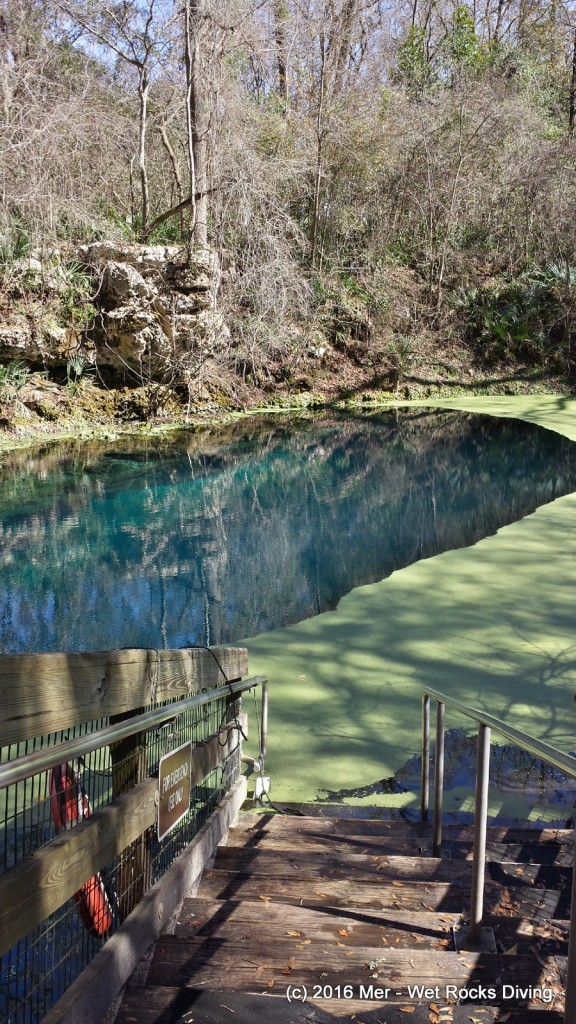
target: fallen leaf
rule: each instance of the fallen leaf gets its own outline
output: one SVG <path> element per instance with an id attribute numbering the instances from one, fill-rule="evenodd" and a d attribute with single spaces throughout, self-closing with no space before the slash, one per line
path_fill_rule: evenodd
<path id="1" fill-rule="evenodd" d="M 397 888 L 404 887 L 404 885 L 402 882 L 398 881 L 392 881 L 392 886 L 397 887 Z"/>
<path id="2" fill-rule="evenodd" d="M 411 1013 L 415 1012 L 415 1007 L 413 1006 L 408 1005 L 403 1007 L 399 1007 L 399 1011 L 405 1013 Z"/>
<path id="3" fill-rule="evenodd" d="M 285 967 L 282 971 L 282 975 L 288 975 L 293 970 L 296 965 L 295 957 L 290 957 Z"/>
<path id="4" fill-rule="evenodd" d="M 267 983 L 267 987 L 269 988 L 273 988 L 275 984 L 275 979 L 270 979 Z"/>
<path id="5" fill-rule="evenodd" d="M 269 895 L 259 895 L 259 897 L 262 901 L 267 902 L 268 902 L 273 898 Z"/>
<path id="6" fill-rule="evenodd" d="M 429 1009 L 433 1012 L 439 1015 L 440 1011 L 440 1010 L 439 1006 L 435 1003 L 431 1003 L 430 1005 L 429 1003 Z"/>
<path id="7" fill-rule="evenodd" d="M 292 930 L 285 933 L 289 936 L 294 937 L 298 937 L 301 935 L 300 931 Z"/>
<path id="8" fill-rule="evenodd" d="M 343 928 L 344 929 L 338 929 L 338 934 L 341 936 L 349 936 L 349 933 L 347 929 Z"/>

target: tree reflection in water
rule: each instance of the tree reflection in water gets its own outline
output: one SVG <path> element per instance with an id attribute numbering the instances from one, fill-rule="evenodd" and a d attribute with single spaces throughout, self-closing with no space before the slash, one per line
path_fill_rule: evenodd
<path id="1" fill-rule="evenodd" d="M 576 487 L 575 446 L 559 435 L 525 423 L 459 413 L 405 410 L 364 417 L 249 420 L 221 434 L 181 432 L 167 437 L 104 445 L 51 446 L 39 453 L 14 456 L 4 465 L 0 512 L 0 593 L 1 639 L 3 651 L 90 650 L 127 646 L 159 647 L 234 641 L 329 610 L 353 587 L 384 578 L 396 569 L 448 549 L 467 546 Z"/>

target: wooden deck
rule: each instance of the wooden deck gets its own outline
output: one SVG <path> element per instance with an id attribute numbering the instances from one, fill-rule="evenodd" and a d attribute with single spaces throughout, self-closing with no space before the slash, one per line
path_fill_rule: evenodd
<path id="1" fill-rule="evenodd" d="M 162 937 L 156 944 L 144 984 L 128 986 L 115 1024 L 289 1024 L 293 1022 L 392 1024 L 399 1022 L 446 1024 L 504 1022 L 532 1024 L 559 1024 L 563 1020 L 562 979 L 565 964 L 571 884 L 572 831 L 490 828 L 485 893 L 486 921 L 494 930 L 498 952 L 455 952 L 452 929 L 464 923 L 470 896 L 470 829 L 447 825 L 442 858 L 430 857 L 430 827 L 392 822 L 244 813 L 210 870 L 205 872 L 198 895 L 183 902 L 174 934 Z"/>

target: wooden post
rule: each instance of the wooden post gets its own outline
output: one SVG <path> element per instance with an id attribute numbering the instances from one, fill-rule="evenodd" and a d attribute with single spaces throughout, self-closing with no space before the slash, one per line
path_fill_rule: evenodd
<path id="1" fill-rule="evenodd" d="M 150 839 L 150 829 L 147 829 L 141 837 L 124 850 L 120 856 L 117 873 L 117 898 L 120 920 L 123 921 L 138 904 L 149 887 L 151 878 Z M 146 734 L 138 733 L 117 742 L 110 747 L 112 770 L 112 796 L 113 800 L 134 787 L 146 778 L 147 771 L 146 758 Z M 111 724 L 124 721 L 144 711 L 144 707 L 110 717 Z"/>

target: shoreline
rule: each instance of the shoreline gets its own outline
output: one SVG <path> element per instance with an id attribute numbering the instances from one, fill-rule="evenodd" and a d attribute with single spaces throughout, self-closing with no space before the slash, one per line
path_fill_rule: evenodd
<path id="1" fill-rule="evenodd" d="M 334 610 L 288 627 L 242 641 L 249 649 L 250 671 L 270 678 L 270 714 L 269 755 L 266 771 L 272 778 L 271 800 L 313 802 L 330 791 L 365 787 L 394 775 L 420 750 L 420 703 L 423 689 L 428 685 L 509 721 L 512 725 L 569 751 L 576 746 L 573 695 L 576 690 L 576 642 L 574 638 L 573 594 L 576 590 L 576 493 L 562 497 L 468 548 L 455 549 L 412 564 L 377 583 L 355 589 Z M 445 408 L 525 419 L 576 441 L 576 399 L 555 395 L 512 398 L 429 400 L 396 403 L 405 406 Z M 415 806 L 418 797 L 386 794 L 344 800 L 354 805 Z M 518 816 L 518 796 L 492 792 L 492 815 Z M 448 811 L 473 809 L 470 794 L 453 790 L 446 794 Z M 462 720 L 447 718 L 447 730 L 462 725 Z"/>

